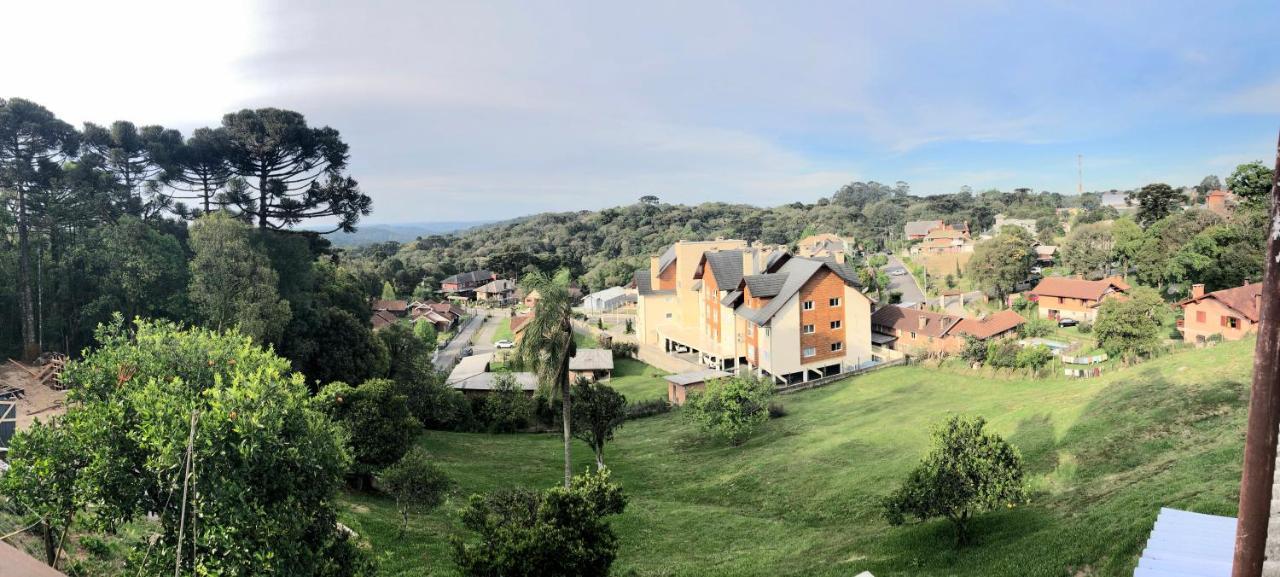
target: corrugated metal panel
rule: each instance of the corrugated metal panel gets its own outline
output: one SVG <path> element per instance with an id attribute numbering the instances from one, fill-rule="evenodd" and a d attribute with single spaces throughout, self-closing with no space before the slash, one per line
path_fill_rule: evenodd
<path id="1" fill-rule="evenodd" d="M 9 442 L 15 433 L 17 412 L 16 403 L 12 401 L 0 401 L 0 449 L 7 449 Z"/>
<path id="2" fill-rule="evenodd" d="M 1236 518 L 1201 514 L 1162 507 L 1133 577 L 1230 577 L 1234 548 Z"/>

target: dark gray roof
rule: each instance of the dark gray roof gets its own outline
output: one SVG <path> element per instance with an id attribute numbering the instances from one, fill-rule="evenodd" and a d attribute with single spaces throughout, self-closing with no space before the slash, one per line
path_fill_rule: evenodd
<path id="1" fill-rule="evenodd" d="M 938 220 L 930 220 L 926 221 L 910 221 L 905 224 L 904 229 L 907 236 L 913 235 L 922 236 L 928 234 L 930 230 L 939 226 L 942 221 Z"/>
<path id="2" fill-rule="evenodd" d="M 775 266 L 779 266 L 792 256 L 789 252 L 780 250 L 771 253 L 765 265 L 764 270 L 767 272 L 775 272 Z"/>
<path id="3" fill-rule="evenodd" d="M 493 278 L 493 274 L 490 270 L 479 269 L 481 270 L 472 271 L 464 273 L 460 273 L 443 279 L 442 283 L 473 283 L 481 281 L 487 281 Z"/>
<path id="4" fill-rule="evenodd" d="M 721 300 L 721 304 L 725 306 L 734 306 L 737 300 L 743 296 L 743 292 L 739 290 L 735 290 L 730 292 Z"/>
<path id="5" fill-rule="evenodd" d="M 653 290 L 651 281 L 649 269 L 639 269 L 634 274 L 634 281 L 637 289 L 637 293 L 641 295 L 658 294 L 668 294 L 674 292 L 669 290 Z"/>
<path id="6" fill-rule="evenodd" d="M 861 286 L 859 281 L 856 269 L 847 263 L 828 263 L 828 267 L 850 285 L 859 287 Z"/>
<path id="7" fill-rule="evenodd" d="M 658 273 L 661 274 L 671 264 L 675 262 L 677 253 L 674 245 L 672 245 L 660 256 L 659 260 Z"/>
<path id="8" fill-rule="evenodd" d="M 743 252 L 739 250 L 723 250 L 721 251 L 709 251 L 704 254 L 705 266 L 710 269 L 720 290 L 735 290 L 742 281 Z M 705 277 L 706 272 L 705 267 L 703 273 Z"/>
<path id="9" fill-rule="evenodd" d="M 707 369 L 665 376 L 665 380 L 682 386 L 699 383 L 714 379 L 732 377 L 730 373 L 714 369 Z"/>
<path id="10" fill-rule="evenodd" d="M 848 267 L 838 268 L 840 265 L 805 258 L 793 257 L 785 262 L 775 275 L 782 275 L 786 277 L 776 295 L 769 303 L 759 309 L 754 309 L 741 305 L 735 312 L 749 321 L 757 325 L 766 325 L 772 318 L 801 287 L 815 274 L 823 268 L 829 268 L 844 280 L 850 286 L 857 285 L 845 275 L 853 269 Z"/>
<path id="11" fill-rule="evenodd" d="M 749 275 L 744 278 L 747 287 L 750 291 L 753 297 L 768 298 L 776 296 L 782 288 L 788 276 L 786 273 L 775 273 L 771 274 Z"/>

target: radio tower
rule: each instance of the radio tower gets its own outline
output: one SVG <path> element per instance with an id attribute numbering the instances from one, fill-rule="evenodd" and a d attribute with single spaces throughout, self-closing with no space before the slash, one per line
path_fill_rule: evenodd
<path id="1" fill-rule="evenodd" d="M 1078 179 L 1078 195 L 1082 195 L 1083 191 L 1082 164 L 1082 155 L 1078 153 L 1077 157 Z"/>

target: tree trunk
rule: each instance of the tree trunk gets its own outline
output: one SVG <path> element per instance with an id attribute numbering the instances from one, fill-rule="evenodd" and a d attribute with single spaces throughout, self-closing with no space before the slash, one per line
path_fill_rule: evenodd
<path id="1" fill-rule="evenodd" d="M 26 208 L 26 194 L 23 186 L 17 186 L 17 219 L 19 258 L 18 267 L 19 300 L 22 318 L 23 347 L 22 354 L 23 361 L 34 361 L 40 354 L 40 346 L 36 336 L 35 312 L 34 307 L 30 271 L 30 253 L 29 226 Z"/>
<path id="2" fill-rule="evenodd" d="M 259 203 L 258 226 L 264 230 L 267 226 L 267 194 L 268 178 L 265 171 L 259 176 Z"/>
<path id="3" fill-rule="evenodd" d="M 41 522 L 46 556 L 46 563 L 51 567 L 55 565 L 57 556 L 56 541 L 52 526 L 48 521 Z"/>
<path id="4" fill-rule="evenodd" d="M 597 472 L 604 470 L 603 451 L 602 447 L 595 450 L 595 456 L 596 462 Z"/>
<path id="5" fill-rule="evenodd" d="M 572 472 L 571 455 L 571 411 L 570 400 L 571 394 L 567 377 L 561 387 L 562 399 L 562 413 L 563 429 L 564 451 L 564 485 L 567 489 L 571 483 Z"/>

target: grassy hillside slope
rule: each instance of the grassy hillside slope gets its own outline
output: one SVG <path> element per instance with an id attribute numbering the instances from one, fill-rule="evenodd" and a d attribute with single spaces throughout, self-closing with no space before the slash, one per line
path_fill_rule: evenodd
<path id="1" fill-rule="evenodd" d="M 783 398 L 790 415 L 771 422 L 763 433 L 737 448 L 706 442 L 677 413 L 626 424 L 605 457 L 632 499 L 625 513 L 613 520 L 623 543 L 615 575 L 850 575 L 869 569 L 877 575 L 1002 576 L 1128 575 L 1161 505 L 1232 516 L 1236 505 L 1252 341 L 1175 354 L 1094 380 L 977 379 L 964 373 L 918 367 L 892 368 L 824 388 Z M 926 451 L 929 427 L 951 412 L 986 416 L 992 427 L 1021 448 L 1029 464 L 1035 491 L 1030 505 L 983 516 L 976 524 L 977 544 L 960 551 L 952 551 L 950 527 L 942 521 L 890 528 L 879 516 L 878 498 L 891 491 Z M 342 520 L 371 541 L 387 576 L 454 575 L 447 538 L 462 531 L 455 515 L 466 494 L 512 485 L 547 487 L 559 480 L 559 441 L 552 435 L 503 436 L 431 432 L 420 440 L 460 484 L 459 494 L 433 515 L 416 520 L 404 539 L 396 539 L 397 517 L 389 500 L 371 495 L 348 495 Z M 579 470 L 589 467 L 589 450 L 579 444 L 576 455 Z"/>

